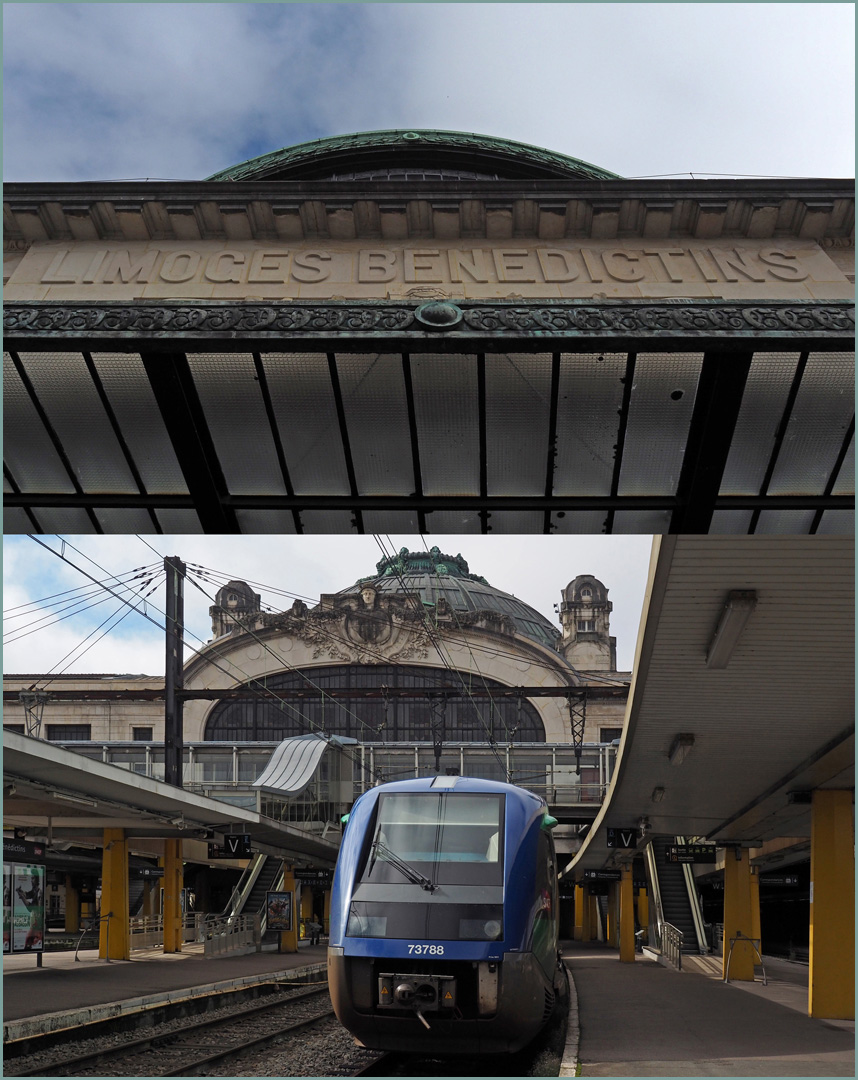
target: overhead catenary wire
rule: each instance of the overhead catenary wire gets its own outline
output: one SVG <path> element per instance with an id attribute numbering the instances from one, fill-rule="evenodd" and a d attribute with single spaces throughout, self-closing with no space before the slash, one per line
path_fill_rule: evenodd
<path id="1" fill-rule="evenodd" d="M 490 728 L 486 725 L 485 720 L 470 692 L 461 673 L 451 663 L 451 658 L 445 655 L 444 649 L 426 610 L 422 609 L 424 627 L 445 667 L 454 677 L 458 676 L 466 695 L 474 708 L 478 719 L 488 736 L 488 743 L 493 754 L 496 758 L 503 771 L 504 775 L 508 775 L 506 763 L 500 757 Z M 389 561 L 395 575 L 403 591 L 408 592 L 401 573 L 397 566 L 395 554 L 389 554 L 385 549 L 380 537 L 376 534 L 375 539 L 385 558 Z"/>
<path id="2" fill-rule="evenodd" d="M 38 602 L 28 611 L 19 611 L 17 616 L 8 616 L 4 613 L 4 623 L 40 612 L 39 616 L 26 623 L 13 627 L 7 627 L 7 632 L 4 637 L 4 644 L 9 645 L 45 628 L 57 624 L 101 605 L 108 600 L 100 585 L 87 587 L 85 593 L 75 600 L 56 601 L 52 611 L 37 607 Z M 146 587 L 152 579 L 153 571 L 148 574 L 132 573 L 132 577 L 125 579 L 122 583 L 128 585 L 128 592 L 133 594 Z M 138 585 L 132 589 L 129 582 L 140 581 Z"/>
<path id="3" fill-rule="evenodd" d="M 234 679 L 236 670 L 241 675 L 250 694 L 261 700 L 274 699 L 281 709 L 287 709 L 296 716 L 300 725 L 308 729 L 309 734 L 321 734 L 329 737 L 329 733 L 317 725 L 287 700 L 279 696 L 276 691 L 231 661 L 229 666 L 234 670 L 229 670 L 212 659 L 210 651 L 205 654 L 206 661 L 225 674 Z M 365 728 L 372 730 L 371 726 L 367 724 L 341 701 L 330 697 L 303 672 L 296 668 L 269 647 L 268 643 L 241 623 L 234 613 L 226 612 L 255 641 L 278 662 L 304 679 L 311 687 L 319 692 L 323 701 L 328 698 L 339 708 Z M 363 768 L 366 764 L 345 746 L 341 751 L 354 762 Z M 190 576 L 188 580 L 208 599 L 215 603 L 215 598 L 210 595 Z M 141 535 L 137 537 L 151 549 L 157 552 Z M 202 656 L 202 651 L 192 649 L 197 655 Z M 259 689 L 254 685 L 259 682 Z"/>

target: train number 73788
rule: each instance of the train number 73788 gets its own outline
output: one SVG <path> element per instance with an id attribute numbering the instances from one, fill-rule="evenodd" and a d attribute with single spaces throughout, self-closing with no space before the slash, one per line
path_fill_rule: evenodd
<path id="1" fill-rule="evenodd" d="M 440 945 L 418 944 L 410 944 L 408 947 L 408 953 L 418 955 L 444 955 L 444 946 Z"/>

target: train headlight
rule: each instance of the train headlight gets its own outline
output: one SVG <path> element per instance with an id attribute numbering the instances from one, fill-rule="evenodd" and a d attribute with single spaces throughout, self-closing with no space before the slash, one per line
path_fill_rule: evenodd
<path id="1" fill-rule="evenodd" d="M 501 924 L 496 920 L 488 920 L 484 925 L 484 931 L 487 939 L 494 940 L 501 936 Z"/>

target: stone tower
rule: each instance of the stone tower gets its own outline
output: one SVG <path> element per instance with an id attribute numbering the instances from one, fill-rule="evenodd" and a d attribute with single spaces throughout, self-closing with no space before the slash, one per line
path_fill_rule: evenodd
<path id="1" fill-rule="evenodd" d="M 212 638 L 216 638 L 239 631 L 249 625 L 260 612 L 261 596 L 253 591 L 247 583 L 239 580 L 231 580 L 216 593 L 215 605 L 210 607 L 209 611 L 212 621 Z"/>
<path id="2" fill-rule="evenodd" d="M 560 620 L 562 627 L 562 639 L 559 649 L 574 668 L 584 671 L 616 671 L 616 638 L 610 636 L 610 615 L 612 605 L 608 598 L 608 590 L 603 583 L 591 575 L 584 574 L 577 577 L 566 586 L 562 593 L 562 602 L 560 608 Z"/>

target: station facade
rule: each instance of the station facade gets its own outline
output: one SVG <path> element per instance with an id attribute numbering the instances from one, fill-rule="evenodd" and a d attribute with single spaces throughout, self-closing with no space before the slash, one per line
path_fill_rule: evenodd
<path id="1" fill-rule="evenodd" d="M 504 779 L 509 775 L 568 808 L 559 843 L 568 853 L 575 849 L 581 822 L 592 819 L 604 795 L 622 727 L 631 673 L 618 671 L 607 586 L 593 575 L 581 574 L 559 588 L 555 622 L 472 571 L 464 557 L 434 548 L 384 557 L 366 577 L 322 598 L 312 609 L 300 600 L 283 612 L 263 611 L 259 596 L 247 582 L 232 580 L 218 590 L 211 610 L 212 638 L 184 667 L 181 777 L 184 788 L 253 811 L 314 835 L 338 835 L 339 819 L 361 791 L 381 781 L 450 772 Z M 165 677 L 108 675 L 53 677 L 30 674 L 4 677 L 4 730 L 37 736 L 93 760 L 121 766 L 136 775 L 162 781 L 169 774 L 165 746 L 175 735 L 165 723 Z M 238 879 L 244 864 L 205 857 L 206 846 L 186 835 L 182 840 L 185 886 L 193 892 L 197 912 L 216 911 Z M 95 854 L 82 876 L 52 851 L 54 919 L 79 910 L 79 898 L 66 910 L 64 896 L 86 895 L 91 907 L 100 869 Z M 281 753 L 294 753 L 301 777 L 285 787 L 265 784 L 265 773 Z M 308 885 L 306 916 L 324 922 L 324 888 L 316 887 L 316 911 Z M 151 857 L 153 841 L 128 839 L 128 856 Z M 312 876 L 313 859 L 296 860 Z"/>
<path id="2" fill-rule="evenodd" d="M 271 742 L 315 732 L 373 742 L 432 742 L 433 721 L 428 699 L 401 698 L 395 693 L 408 687 L 459 689 L 443 720 L 445 741 L 555 743 L 573 741 L 572 724 L 564 692 L 587 691 L 587 707 L 578 742 L 608 743 L 620 736 L 631 673 L 617 671 L 616 642 L 610 632 L 611 603 L 606 585 L 591 575 L 580 575 L 558 590 L 560 627 L 524 602 L 474 574 L 461 554 L 444 554 L 437 547 L 381 559 L 373 573 L 338 592 L 324 595 L 314 608 L 298 600 L 284 612 L 263 612 L 259 597 L 245 581 L 232 581 L 218 590 L 211 610 L 212 639 L 184 668 L 185 691 L 248 689 L 246 700 L 187 700 L 183 712 L 185 742 Z M 164 677 L 106 675 L 51 678 L 31 674 L 5 677 L 7 692 L 48 681 L 49 691 L 62 691 L 42 715 L 42 735 L 57 742 L 130 742 L 164 744 L 164 701 L 145 699 L 163 692 Z M 328 696 L 285 710 L 277 692 L 315 688 L 355 689 L 354 699 Z M 25 731 L 23 707 L 8 702 L 3 726 Z M 557 689 L 558 697 L 531 698 L 513 693 L 516 687 Z M 380 688 L 376 697 L 358 700 L 360 689 Z M 123 697 L 96 701 L 98 691 L 115 691 Z M 493 701 L 491 690 L 508 692 Z"/>

